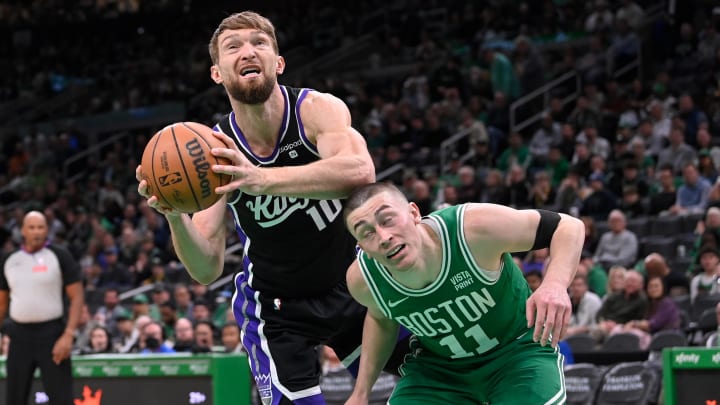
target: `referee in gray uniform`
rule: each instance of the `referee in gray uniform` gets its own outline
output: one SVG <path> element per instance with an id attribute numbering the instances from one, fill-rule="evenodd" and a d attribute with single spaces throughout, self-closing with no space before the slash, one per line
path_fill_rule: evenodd
<path id="1" fill-rule="evenodd" d="M 74 335 L 84 301 L 80 269 L 78 264 L 67 250 L 47 243 L 48 227 L 46 219 L 41 212 L 31 211 L 25 215 L 21 229 L 24 243 L 21 248 L 0 259 L 0 325 L 8 312 L 11 320 L 9 352 L 7 356 L 7 380 L 6 405 L 25 405 L 29 395 L 34 371 L 39 366 L 43 385 L 51 405 L 73 405 L 72 374 L 70 356 Z M 64 294 L 69 298 L 70 303 L 66 323 L 64 319 Z"/>

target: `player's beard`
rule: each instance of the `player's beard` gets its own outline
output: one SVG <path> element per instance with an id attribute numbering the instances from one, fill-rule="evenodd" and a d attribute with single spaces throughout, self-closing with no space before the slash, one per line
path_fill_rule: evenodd
<path id="1" fill-rule="evenodd" d="M 237 81 L 233 81 L 226 84 L 226 91 L 232 98 L 244 104 L 254 105 L 264 103 L 271 95 L 277 81 L 264 75 L 260 83 L 253 83 L 249 85 L 243 86 Z"/>

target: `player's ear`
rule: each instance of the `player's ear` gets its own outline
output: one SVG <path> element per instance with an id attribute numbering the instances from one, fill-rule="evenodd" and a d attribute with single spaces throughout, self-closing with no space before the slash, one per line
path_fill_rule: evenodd
<path id="1" fill-rule="evenodd" d="M 281 75 L 284 71 L 286 64 L 285 66 L 285 61 L 283 57 L 282 56 L 278 56 L 278 58 L 276 68 L 276 73 L 277 75 Z"/>
<path id="2" fill-rule="evenodd" d="M 419 208 L 414 202 L 410 202 L 409 204 L 409 208 L 410 212 L 414 219 L 416 223 L 419 223 L 421 219 L 422 215 Z"/>
<path id="3" fill-rule="evenodd" d="M 221 76 L 217 65 L 211 65 L 210 70 L 210 76 L 213 81 L 217 84 L 221 84 L 222 82 L 222 78 Z"/>

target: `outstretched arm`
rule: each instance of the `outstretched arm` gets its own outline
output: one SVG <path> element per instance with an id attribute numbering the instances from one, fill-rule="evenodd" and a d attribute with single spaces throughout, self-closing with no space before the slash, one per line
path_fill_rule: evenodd
<path id="1" fill-rule="evenodd" d="M 385 317 L 377 306 L 361 273 L 356 260 L 348 270 L 347 277 L 349 291 L 357 301 L 368 308 L 363 328 L 362 349 L 358 374 L 354 389 L 345 405 L 367 404 L 369 395 L 374 384 L 391 355 L 397 340 L 399 329 L 399 324 L 392 320 Z"/>
<path id="2" fill-rule="evenodd" d="M 308 139 L 316 145 L 321 159 L 305 165 L 265 168 L 260 168 L 253 165 L 239 152 L 230 138 L 224 135 L 215 134 L 232 149 L 213 148 L 213 155 L 228 158 L 233 162 L 233 166 L 215 165 L 213 171 L 233 175 L 233 181 L 215 190 L 219 193 L 228 193 L 238 189 L 250 194 L 257 195 L 262 194 L 303 198 L 326 199 L 342 198 L 347 196 L 351 190 L 361 185 L 373 182 L 375 178 L 375 169 L 364 139 L 351 125 L 351 117 L 347 106 L 339 99 L 327 93 L 310 92 L 301 104 L 300 114 Z"/>
<path id="3" fill-rule="evenodd" d="M 546 221 L 541 221 L 541 213 L 537 210 L 516 210 L 505 206 L 490 204 L 472 204 L 466 209 L 464 229 L 477 263 L 487 269 L 498 269 L 502 253 L 527 251 L 533 248 L 550 247 L 550 259 L 541 285 L 529 298 L 526 305 L 526 312 L 528 327 L 535 326 L 534 338 L 544 345 L 552 333 L 552 343 L 554 347 L 564 334 L 571 315 L 571 306 L 567 289 L 574 276 L 581 254 L 584 237 L 584 226 L 580 220 L 564 214 L 545 213 L 552 217 L 559 215 L 557 226 L 548 230 Z"/>
<path id="4" fill-rule="evenodd" d="M 136 177 L 139 182 L 138 193 L 148 199 L 146 204 L 165 215 L 170 228 L 174 249 L 178 257 L 185 266 L 189 274 L 200 283 L 207 284 L 217 279 L 223 272 L 226 238 L 225 217 L 226 195 L 209 208 L 190 215 L 178 212 L 171 208 L 160 205 L 158 198 L 148 194 L 147 181 L 142 179 L 141 165 L 136 168 Z"/>

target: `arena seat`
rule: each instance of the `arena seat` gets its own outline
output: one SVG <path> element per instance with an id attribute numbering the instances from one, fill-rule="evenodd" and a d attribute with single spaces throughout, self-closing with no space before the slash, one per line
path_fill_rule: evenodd
<path id="1" fill-rule="evenodd" d="M 588 334 L 577 334 L 575 335 L 568 336 L 565 340 L 568 344 L 573 352 L 585 352 L 595 350 L 597 345 L 597 341 L 593 337 Z"/>
<path id="2" fill-rule="evenodd" d="M 638 405 L 655 404 L 658 398 L 660 389 L 661 375 L 656 367 L 647 362 L 630 362 L 628 363 L 621 363 L 613 366 L 604 374 L 597 394 L 596 405 Z"/>
<path id="3" fill-rule="evenodd" d="M 599 386 L 606 368 L 589 363 L 579 363 L 581 364 L 568 365 L 564 369 L 566 393 L 567 396 L 566 405 L 594 405 Z"/>
<path id="4" fill-rule="evenodd" d="M 640 340 L 638 336 L 632 333 L 627 333 L 624 332 L 611 335 L 606 339 L 602 345 L 602 350 L 607 351 L 619 352 L 624 351 L 640 351 Z"/>

